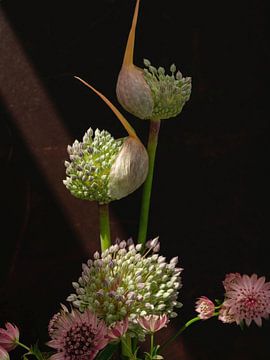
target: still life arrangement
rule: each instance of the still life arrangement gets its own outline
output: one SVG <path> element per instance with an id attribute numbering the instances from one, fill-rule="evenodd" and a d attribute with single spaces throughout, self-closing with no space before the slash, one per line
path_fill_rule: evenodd
<path id="1" fill-rule="evenodd" d="M 168 72 L 162 67 L 154 67 L 149 60 L 144 59 L 144 69 L 137 67 L 133 62 L 135 35 L 140 0 L 137 0 L 123 61 L 116 86 L 117 101 L 126 111 L 138 118 L 149 122 L 149 134 L 147 146 L 143 144 L 138 135 L 128 121 L 110 100 L 89 83 L 78 77 L 74 77 L 92 91 L 110 108 L 127 132 L 127 137 L 116 139 L 108 131 L 89 128 L 85 133 L 81 141 L 75 140 L 73 144 L 67 147 L 69 159 L 65 161 L 66 178 L 63 182 L 70 193 L 78 199 L 97 202 L 99 211 L 100 247 L 82 267 L 82 273 L 78 280 L 72 283 L 73 290 L 59 306 L 59 311 L 48 321 L 48 332 L 47 351 L 43 352 L 37 344 L 29 346 L 22 342 L 23 330 L 7 321 L 0 329 L 0 360 L 12 359 L 12 350 L 18 347 L 25 349 L 22 359 L 35 358 L 41 360 L 106 360 L 110 359 L 155 360 L 164 359 L 163 350 L 179 337 L 191 324 L 213 318 L 225 324 L 236 324 L 243 328 L 253 322 L 260 327 L 264 319 L 268 319 L 270 312 L 270 284 L 263 275 L 234 273 L 224 274 L 224 299 L 210 299 L 203 295 L 194 301 L 194 317 L 184 324 L 179 323 L 179 328 L 172 337 L 164 339 L 162 343 L 156 343 L 155 334 L 167 326 L 172 318 L 176 318 L 181 311 L 182 275 L 184 264 L 179 263 L 177 255 L 169 260 L 162 256 L 163 238 L 146 239 L 150 208 L 152 184 L 155 165 L 155 158 L 161 121 L 172 121 L 181 111 L 191 94 L 191 78 L 183 76 L 173 63 Z M 141 210 L 138 233 L 138 239 L 111 239 L 110 228 L 109 204 L 113 201 L 120 200 L 135 191 L 142 186 Z M 141 347 L 147 342 L 148 350 Z"/>

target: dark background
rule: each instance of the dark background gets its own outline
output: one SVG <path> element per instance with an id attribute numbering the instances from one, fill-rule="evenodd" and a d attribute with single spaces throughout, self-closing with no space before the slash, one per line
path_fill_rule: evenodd
<path id="1" fill-rule="evenodd" d="M 193 89 L 191 98 L 178 117 L 162 122 L 161 126 L 153 188 L 148 238 L 160 235 L 161 253 L 169 258 L 178 255 L 184 271 L 180 299 L 184 305 L 170 327 L 159 335 L 164 337 L 194 315 L 194 303 L 200 294 L 221 299 L 223 294 L 222 281 L 228 272 L 264 275 L 270 280 L 269 254 L 269 200 L 267 196 L 269 183 L 269 74 L 269 10 L 267 1 L 224 2 L 190 2 L 142 0 L 136 37 L 135 64 L 142 67 L 142 58 L 149 58 L 154 65 L 168 68 L 173 61 L 184 75 L 192 77 Z M 106 129 L 116 137 L 125 136 L 125 132 L 114 116 L 96 96 L 74 79 L 74 75 L 80 76 L 100 90 L 116 104 L 115 88 L 132 17 L 135 1 L 109 0 L 68 2 L 58 1 L 10 1 L 1 1 L 0 62 L 1 117 L 0 124 L 1 197 L 0 304 L 0 325 L 9 320 L 21 327 L 21 340 L 32 344 L 38 337 L 42 345 L 47 339 L 47 322 L 72 290 L 71 283 L 77 279 L 81 271 L 81 264 L 99 247 L 97 205 L 73 199 L 62 183 L 65 173 L 63 162 L 67 159 L 66 146 L 82 136 L 89 127 Z M 186 331 L 165 356 L 170 360 L 270 359 L 269 337 L 270 325 L 266 320 L 261 329 L 253 325 L 243 331 L 235 325 L 226 325 L 213 319 Z M 136 238 L 140 206 L 141 188 L 127 198 L 111 203 L 112 237 Z M 118 105 L 146 144 L 149 123 L 130 116 Z"/>

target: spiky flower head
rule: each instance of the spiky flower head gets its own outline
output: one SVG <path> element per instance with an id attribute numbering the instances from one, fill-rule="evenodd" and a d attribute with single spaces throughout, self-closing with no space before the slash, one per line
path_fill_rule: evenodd
<path id="1" fill-rule="evenodd" d="M 116 92 L 118 100 L 125 110 L 142 119 L 158 120 L 171 118 L 177 116 L 181 111 L 185 103 L 189 100 L 191 92 L 191 77 L 183 77 L 180 71 L 176 71 L 176 67 L 173 63 L 170 68 L 171 74 L 169 75 L 165 73 L 165 69 L 161 67 L 156 68 L 152 66 L 149 60 L 144 60 L 145 69 L 141 69 L 133 64 L 133 58 L 135 35 L 139 6 L 139 0 L 137 0 L 132 23 L 125 52 L 123 63 L 118 78 L 116 88 Z"/>
<path id="2" fill-rule="evenodd" d="M 107 335 L 107 328 L 103 320 L 99 320 L 96 315 L 92 313 L 88 308 L 82 313 L 76 309 L 72 309 L 70 312 L 65 309 L 60 309 L 62 310 L 51 319 L 49 326 L 49 334 L 52 340 L 51 340 L 46 344 L 58 352 L 50 357 L 50 360 L 90 360 L 94 359 L 99 351 L 106 346 L 108 342 Z"/>
<path id="3" fill-rule="evenodd" d="M 255 273 L 251 276 L 245 275 L 241 275 L 236 273 L 226 277 L 225 282 L 225 300 L 221 308 L 219 319 L 225 322 L 235 322 L 238 324 L 245 322 L 248 327 L 253 320 L 258 326 L 262 326 L 262 318 L 268 319 L 270 312 L 270 282 L 265 282 L 265 277 L 258 277 Z"/>
<path id="4" fill-rule="evenodd" d="M 67 300 L 81 311 L 89 309 L 105 320 L 107 326 L 128 316 L 129 320 L 129 332 L 136 331 L 137 318 L 141 316 L 166 314 L 169 318 L 177 315 L 174 311 L 174 307 L 180 307 L 181 305 L 177 300 L 178 294 L 181 287 L 181 278 L 180 276 L 182 269 L 176 267 L 178 260 L 177 256 L 168 263 L 164 257 L 155 252 L 159 246 L 159 242 L 157 238 L 147 243 L 147 249 L 141 254 L 142 244 L 134 245 L 131 240 L 118 242 L 100 254 L 96 252 L 93 260 L 88 260 L 87 264 L 82 264 L 83 272 L 77 283 L 72 283 L 76 293 L 70 295 Z"/>
<path id="5" fill-rule="evenodd" d="M 115 140 L 108 131 L 96 129 L 94 133 L 90 127 L 83 137 L 82 143 L 76 139 L 72 146 L 68 146 L 67 150 L 71 161 L 65 161 L 67 178 L 63 181 L 65 185 L 75 197 L 86 200 L 96 201 L 101 204 L 108 203 L 113 200 L 121 199 L 134 191 L 144 182 L 148 172 L 148 155 L 145 148 L 128 122 L 107 98 L 79 77 L 78 79 L 100 96 L 107 104 L 117 116 L 127 131 L 129 136 Z"/>
<path id="6" fill-rule="evenodd" d="M 67 178 L 63 182 L 74 196 L 83 199 L 93 201 L 97 201 L 100 203 L 107 203 L 113 200 L 109 194 L 109 177 L 112 166 L 123 144 L 124 139 L 114 139 L 109 132 L 97 129 L 94 134 L 92 128 L 89 128 L 83 137 L 82 143 L 77 140 L 72 145 L 67 148 L 71 162 L 65 161 Z"/>

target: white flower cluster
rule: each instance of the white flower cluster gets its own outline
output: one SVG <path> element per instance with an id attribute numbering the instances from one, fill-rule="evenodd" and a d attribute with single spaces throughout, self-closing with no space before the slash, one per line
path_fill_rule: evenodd
<path id="1" fill-rule="evenodd" d="M 123 144 L 124 138 L 115 140 L 108 131 L 96 129 L 93 137 L 93 131 L 90 127 L 85 134 L 81 143 L 76 139 L 72 146 L 68 146 L 67 150 L 71 161 L 65 161 L 67 178 L 63 182 L 73 195 L 78 198 L 93 201 L 97 201 L 100 203 L 107 203 L 114 199 L 109 196 L 108 189 L 109 177 L 111 168 Z"/>
<path id="2" fill-rule="evenodd" d="M 132 330 L 132 324 L 137 325 L 137 318 L 141 316 L 167 314 L 168 317 L 175 317 L 174 308 L 182 306 L 177 300 L 179 289 L 182 287 L 180 275 L 183 269 L 176 267 L 179 258 L 175 257 L 167 264 L 165 257 L 158 255 L 159 247 L 158 237 L 148 242 L 145 252 L 141 254 L 142 244 L 134 245 L 132 240 L 117 242 L 101 254 L 95 252 L 93 260 L 88 260 L 87 264 L 82 265 L 83 271 L 81 276 L 78 281 L 73 283 L 76 293 L 70 295 L 67 300 L 80 310 L 90 309 L 101 318 L 109 325 L 124 318 L 128 317 L 131 325 L 130 329 Z"/>
<path id="3" fill-rule="evenodd" d="M 162 67 L 157 68 L 153 67 L 148 59 L 144 59 L 144 64 L 146 67 L 144 70 L 144 77 L 151 90 L 153 100 L 154 104 L 151 116 L 154 119 L 166 119 L 174 117 L 180 113 L 185 103 L 189 100 L 191 92 L 191 77 L 183 77 L 180 71 L 176 71 L 176 67 L 173 63 L 170 68 L 171 75 L 165 74 L 165 69 Z"/>

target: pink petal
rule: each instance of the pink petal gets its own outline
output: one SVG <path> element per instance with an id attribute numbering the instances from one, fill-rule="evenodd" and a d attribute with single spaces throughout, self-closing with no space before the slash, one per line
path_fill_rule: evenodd
<path id="1" fill-rule="evenodd" d="M 254 319 L 255 323 L 260 327 L 262 326 L 262 321 L 261 317 L 257 317 L 255 318 Z"/>

